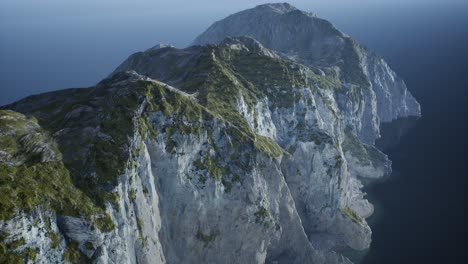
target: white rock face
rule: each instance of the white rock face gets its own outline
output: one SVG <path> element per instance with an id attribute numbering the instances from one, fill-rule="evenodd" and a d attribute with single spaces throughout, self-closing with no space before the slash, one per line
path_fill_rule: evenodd
<path id="1" fill-rule="evenodd" d="M 61 234 L 54 216 L 50 211 L 44 210 L 39 208 L 30 214 L 20 213 L 15 217 L 7 221 L 0 221 L 0 230 L 3 234 L 8 234 L 4 239 L 3 243 L 12 243 L 15 241 L 21 241 L 20 246 L 15 249 L 18 252 L 27 249 L 33 249 L 36 253 L 36 260 L 40 260 L 39 263 L 62 263 L 64 261 L 63 254 L 66 249 L 66 245 L 65 240 Z M 56 245 L 55 246 L 51 234 L 55 234 L 57 237 Z M 27 263 L 38 263 L 28 258 Z"/>
<path id="2" fill-rule="evenodd" d="M 121 198 L 118 211 L 109 206 L 109 211 L 118 224 L 118 229 L 95 240 L 105 241 L 99 247 L 99 254 L 93 254 L 94 261 L 98 263 L 261 263 L 269 262 L 282 263 L 349 263 L 346 259 L 332 252 L 321 252 L 316 250 L 308 240 L 296 208 L 295 202 L 282 170 L 282 159 L 274 159 L 256 151 L 252 145 L 237 149 L 230 146 L 231 138 L 225 134 L 226 124 L 216 119 L 206 127 L 213 128 L 212 133 L 206 130 L 202 131 L 200 137 L 193 135 L 184 135 L 178 132 L 171 136 L 162 132 L 155 140 L 142 141 L 139 136 L 134 137 L 133 146 L 139 146 L 140 150 L 132 160 L 133 167 L 129 167 L 117 189 Z M 240 171 L 236 166 L 229 163 L 224 164 L 241 177 L 228 191 L 221 183 L 211 178 L 205 178 L 206 171 L 198 169 L 192 164 L 204 156 L 199 153 L 215 153 L 224 159 L 234 151 L 241 151 L 242 156 L 246 155 L 251 167 L 251 171 Z M 174 122 L 157 112 L 150 117 L 155 128 L 161 128 Z M 175 153 L 166 151 L 169 138 L 175 140 L 177 146 Z M 134 190 L 136 200 L 129 200 L 128 195 L 130 190 Z M 211 146 L 208 134 L 215 140 Z M 317 185 L 310 193 L 323 187 Z M 320 155 L 315 156 L 321 160 Z"/>
<path id="3" fill-rule="evenodd" d="M 111 233 L 102 235 L 102 242 L 93 258 L 96 263 L 166 263 L 166 261 L 159 238 L 159 232 L 161 228 L 161 218 L 159 208 L 159 201 L 158 192 L 155 187 L 156 181 L 152 171 L 151 162 L 147 146 L 137 134 L 132 141 L 133 147 L 138 150 L 135 155 L 129 163 L 125 174 L 121 177 L 120 182 L 115 191 L 120 198 L 118 201 L 118 207 L 107 206 L 107 211 L 113 218 L 117 225 L 117 229 Z"/>
<path id="4" fill-rule="evenodd" d="M 421 112 L 420 106 L 408 90 L 403 80 L 399 78 L 396 74 L 381 57 L 372 52 L 368 51 L 362 63 L 366 73 L 370 80 L 377 99 L 377 111 L 381 122 L 391 122 L 399 117 L 420 116 Z"/>
<path id="5" fill-rule="evenodd" d="M 299 10 L 286 3 L 282 4 L 267 4 L 237 13 L 215 23 L 194 40 L 193 45 L 214 44 L 222 43 L 226 37 L 248 36 L 257 40 L 269 49 L 273 50 L 286 58 L 311 67 L 317 70 L 328 67 L 340 67 L 343 80 L 355 84 L 356 79 L 353 72 L 363 72 L 370 89 L 366 89 L 360 92 L 362 99 L 357 106 L 352 100 L 348 100 L 339 107 L 346 112 L 357 113 L 357 120 L 348 119 L 354 127 L 358 136 L 363 143 L 373 144 L 379 136 L 379 122 L 390 122 L 400 117 L 421 116 L 420 106 L 408 90 L 404 82 L 391 70 L 386 62 L 378 55 L 357 43 L 348 36 L 336 29 L 330 22 L 318 18 L 310 13 Z M 351 74 L 346 70 L 355 58 Z"/>
<path id="6" fill-rule="evenodd" d="M 256 103 L 253 109 L 249 111 L 249 109 L 241 93 L 237 102 L 237 109 L 247 121 L 249 125 L 257 134 L 271 138 L 276 139 L 276 128 L 272 120 L 271 113 L 269 107 L 268 98 L 264 98 L 263 100 Z"/>
<path id="7" fill-rule="evenodd" d="M 164 44 L 160 43 L 147 50 L 148 51 L 155 51 L 159 49 L 168 48 L 174 48 L 174 46 L 168 44 Z"/>
<path id="8" fill-rule="evenodd" d="M 57 222 L 60 235 L 77 243 L 80 251 L 95 263 L 341 263 L 351 263 L 346 258 L 335 252 L 335 248 L 346 247 L 361 250 L 369 247 L 371 231 L 363 218 L 372 214 L 372 206 L 364 199 L 359 181 L 352 174 L 347 160 L 358 154 L 372 161 L 367 152 L 355 154 L 353 149 L 344 154 L 341 143 L 345 140 L 344 121 L 333 112 L 340 112 L 332 94 L 325 90 L 313 94 L 309 88 L 296 88 L 293 92 L 298 99 L 291 108 L 275 107 L 266 97 L 249 109 L 240 94 L 237 105 L 238 110 L 257 134 L 274 138 L 290 153 L 273 158 L 258 150 L 252 142 L 246 141 L 241 146 L 231 134 L 232 125 L 218 118 L 204 122 L 199 134 L 185 133 L 181 130 L 172 131 L 167 129 L 182 122 L 166 116 L 161 112 L 153 112 L 147 118 L 153 130 L 158 131 L 157 137 L 143 139 L 137 128 L 142 125 L 139 117 L 143 104 L 133 118 L 136 128 L 130 141 L 130 155 L 125 169 L 112 193 L 116 194 L 117 201 L 106 205 L 106 210 L 116 224 L 114 231 L 102 233 L 80 218 L 66 216 L 50 217 Z M 33 243 L 44 243 L 39 248 L 38 259 L 65 261 L 61 256 L 67 248 L 63 241 L 58 249 L 51 249 L 50 242 L 35 239 L 33 234 L 28 235 Z M 128 80 L 121 80 L 114 85 L 119 88 L 141 80 L 152 81 L 146 77 L 131 73 Z M 13 237 L 24 217 L 8 220 L 8 233 Z M 210 167 L 214 159 L 223 172 L 223 181 L 216 180 Z M 166 87 L 168 91 L 195 100 L 173 87 Z M 25 228 L 34 230 L 38 226 L 30 219 Z M 374 148 L 355 141 L 356 148 Z M 353 218 L 344 209 L 358 213 Z"/>

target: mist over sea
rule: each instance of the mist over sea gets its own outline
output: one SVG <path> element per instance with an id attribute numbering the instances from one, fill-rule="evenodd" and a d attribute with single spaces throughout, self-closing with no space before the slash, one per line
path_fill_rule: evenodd
<path id="1" fill-rule="evenodd" d="M 468 217 L 466 211 L 468 183 L 466 161 L 468 106 L 468 4 L 461 1 L 396 1 L 362 1 L 361 5 L 354 1 L 305 1 L 289 1 L 298 8 L 310 11 L 334 23 L 338 28 L 383 56 L 394 70 L 405 80 L 409 89 L 421 104 L 423 116 L 398 144 L 386 151 L 393 162 L 394 175 L 388 180 L 369 187 L 370 200 L 376 203 L 378 217 L 370 221 L 373 232 L 373 244 L 364 263 L 461 263 L 467 259 L 468 249 L 466 245 Z M 131 1 L 59 1 L 55 0 L 37 1 L 7 1 L 0 2 L 0 106 L 30 95 L 63 88 L 92 86 L 105 77 L 129 55 L 160 43 L 172 44 L 178 47 L 186 47 L 213 22 L 236 12 L 266 1 L 198 1 L 191 4 L 178 0 L 167 2 L 143 0 Z"/>

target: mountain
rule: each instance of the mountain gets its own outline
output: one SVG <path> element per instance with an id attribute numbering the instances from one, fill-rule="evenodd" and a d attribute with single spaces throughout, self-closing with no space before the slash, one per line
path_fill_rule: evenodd
<path id="1" fill-rule="evenodd" d="M 356 132 L 362 141 L 372 145 L 379 136 L 379 122 L 390 122 L 400 117 L 415 116 L 421 116 L 420 106 L 408 90 L 403 80 L 398 77 L 381 57 L 369 50 L 338 30 L 328 21 L 321 19 L 310 13 L 299 10 L 286 3 L 283 4 L 267 4 L 237 13 L 215 23 L 194 40 L 194 45 L 215 44 L 222 42 L 226 36 L 249 36 L 261 42 L 265 47 L 277 51 L 279 55 L 285 58 L 305 65 L 320 73 L 331 72 L 344 83 L 347 94 L 359 92 L 369 104 L 363 106 L 359 109 L 349 109 L 349 111 L 360 111 L 359 117 L 367 124 Z"/>
<path id="2" fill-rule="evenodd" d="M 371 242 L 371 231 L 365 219 L 373 213 L 373 207 L 361 191 L 363 178 L 373 180 L 391 173 L 391 161 L 372 144 L 379 135 L 379 124 L 400 117 L 420 114 L 419 105 L 383 60 L 332 27 L 330 23 L 286 4 L 268 4 L 238 13 L 214 24 L 194 42 L 198 45 L 183 49 L 161 44 L 132 55 L 109 76 L 94 87 L 59 91 L 27 97 L 0 110 L 0 187 L 2 195 L 0 211 L 0 262 L 15 262 L 128 263 L 351 263 L 347 253 L 368 249 Z M 330 46 L 329 52 L 315 52 L 314 47 Z"/>

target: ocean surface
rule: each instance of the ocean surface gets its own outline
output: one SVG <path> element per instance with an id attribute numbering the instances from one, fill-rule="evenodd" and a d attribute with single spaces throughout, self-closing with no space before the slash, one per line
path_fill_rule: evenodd
<path id="1" fill-rule="evenodd" d="M 468 256 L 468 101 L 468 23 L 468 6 L 452 6 L 448 4 L 432 8 L 428 7 L 365 11 L 353 13 L 356 17 L 330 18 L 336 26 L 383 56 L 394 70 L 404 79 L 409 89 L 422 105 L 422 117 L 418 121 L 402 122 L 385 127 L 386 139 L 400 136 L 393 146 L 387 146 L 384 151 L 392 161 L 393 174 L 386 180 L 376 183 L 366 188 L 369 200 L 376 205 L 376 214 L 368 220 L 373 231 L 371 248 L 362 263 L 373 264 L 466 263 Z"/>
<path id="2" fill-rule="evenodd" d="M 460 13 L 442 11 L 419 22 L 423 27 L 417 28 L 410 24 L 402 31 L 409 33 L 402 36 L 402 43 L 396 47 L 381 40 L 372 43 L 373 47 L 386 57 L 398 74 L 404 78 L 409 88 L 421 104 L 423 117 L 405 134 L 397 144 L 385 150 L 393 162 L 393 173 L 389 179 L 367 188 L 369 198 L 376 206 L 376 215 L 369 220 L 373 231 L 373 240 L 371 248 L 363 263 L 466 263 L 468 255 L 468 213 L 467 209 L 468 179 L 467 167 L 468 105 L 468 16 L 463 17 Z"/>
<path id="3" fill-rule="evenodd" d="M 315 6 L 312 1 L 290 1 L 294 5 L 305 10 L 316 12 L 319 16 L 330 20 L 340 29 L 379 53 L 406 82 L 409 89 L 421 104 L 423 117 L 412 124 L 412 128 L 400 137 L 399 141 L 385 150 L 393 162 L 393 173 L 389 179 L 367 187 L 368 197 L 376 206 L 376 214 L 369 219 L 373 232 L 373 243 L 363 263 L 465 263 L 468 256 L 467 225 L 468 160 L 466 156 L 468 128 L 468 5 L 460 1 L 428 1 L 415 1 L 420 4 L 404 4 L 413 1 L 400 1 L 400 5 L 384 4 L 368 4 L 365 8 L 348 3 L 344 6 L 323 4 Z M 201 14 L 195 6 L 168 13 L 164 8 L 148 1 L 125 9 L 123 5 L 100 5 L 93 10 L 65 1 L 28 1 L 15 1 L 5 0 L 0 6 L 0 105 L 9 103 L 31 94 L 64 88 L 91 86 L 106 76 L 131 53 L 144 50 L 160 42 L 171 43 L 178 47 L 185 47 L 212 22 L 253 5 L 244 1 L 245 6 L 227 5 L 223 8 L 204 8 Z M 364 1 L 370 3 L 381 3 L 394 1 Z M 392 131 L 400 131 L 394 127 Z"/>

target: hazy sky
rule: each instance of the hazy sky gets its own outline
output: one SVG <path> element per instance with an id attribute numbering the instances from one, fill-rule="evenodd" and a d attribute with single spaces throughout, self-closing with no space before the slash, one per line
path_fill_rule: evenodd
<path id="1" fill-rule="evenodd" d="M 134 52 L 144 50 L 158 43 L 169 43 L 179 47 L 185 47 L 212 23 L 234 13 L 269 1 L 245 0 L 230 1 L 212 0 L 185 1 L 181 0 L 162 1 L 158 0 L 36 0 L 0 0 L 0 105 L 11 102 L 27 95 L 61 88 L 89 86 L 94 84 L 111 72 L 117 65 Z M 321 17 L 328 19 L 345 32 L 373 47 L 372 40 L 396 34 L 408 23 L 425 28 L 424 23 L 434 23 L 428 27 L 437 26 L 438 19 L 447 20 L 446 12 L 441 15 L 436 15 L 441 9 L 463 14 L 467 9 L 466 1 L 458 0 L 364 0 L 360 1 L 342 0 L 299 0 L 288 2 L 299 8 L 316 13 Z M 437 18 L 429 20 L 419 20 L 419 15 L 428 13 Z"/>

